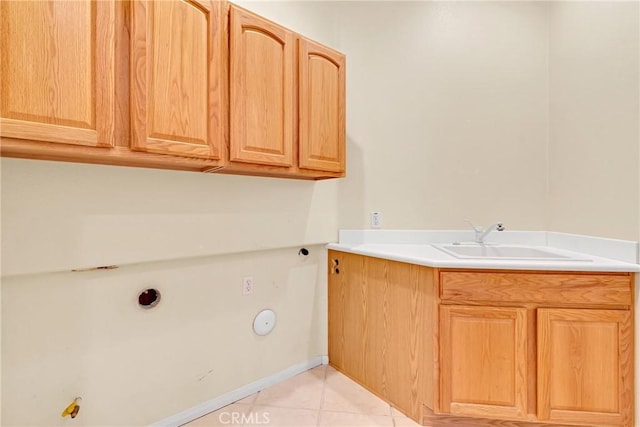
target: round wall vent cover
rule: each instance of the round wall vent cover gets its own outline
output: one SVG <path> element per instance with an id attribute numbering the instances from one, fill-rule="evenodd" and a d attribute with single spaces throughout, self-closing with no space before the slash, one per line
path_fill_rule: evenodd
<path id="1" fill-rule="evenodd" d="M 266 309 L 258 313 L 254 320 L 253 325 L 254 332 L 258 335 L 263 336 L 269 334 L 274 328 L 276 324 L 276 315 L 274 311 Z"/>

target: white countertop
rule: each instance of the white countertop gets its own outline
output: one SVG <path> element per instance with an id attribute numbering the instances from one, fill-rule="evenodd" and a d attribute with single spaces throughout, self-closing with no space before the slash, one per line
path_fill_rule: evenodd
<path id="1" fill-rule="evenodd" d="M 487 242 L 536 247 L 578 259 L 574 260 L 555 260 L 509 259 L 489 258 L 485 259 L 469 258 L 457 258 L 431 245 L 436 244 L 470 241 L 472 232 L 462 231 L 394 230 L 340 230 L 340 243 L 328 244 L 328 249 L 432 267 L 449 268 L 574 271 L 625 272 L 640 272 L 640 265 L 638 261 L 638 242 L 540 231 L 530 232 L 510 231 L 490 233 Z"/>

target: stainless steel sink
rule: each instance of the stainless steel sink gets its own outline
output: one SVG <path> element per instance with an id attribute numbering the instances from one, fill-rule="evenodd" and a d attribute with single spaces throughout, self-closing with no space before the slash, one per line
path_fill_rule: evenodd
<path id="1" fill-rule="evenodd" d="M 486 244 L 468 243 L 453 243 L 451 244 L 434 244 L 433 246 L 457 258 L 468 259 L 502 259 L 525 260 L 556 261 L 587 261 L 590 259 L 562 254 L 543 248 L 520 245 Z"/>

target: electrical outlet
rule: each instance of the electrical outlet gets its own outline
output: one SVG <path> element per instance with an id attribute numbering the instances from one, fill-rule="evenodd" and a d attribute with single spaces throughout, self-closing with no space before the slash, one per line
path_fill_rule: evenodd
<path id="1" fill-rule="evenodd" d="M 382 213 L 380 212 L 371 212 L 370 220 L 370 224 L 371 228 L 377 229 L 382 227 Z"/>
<path id="2" fill-rule="evenodd" d="M 248 277 L 244 277 L 242 281 L 242 294 L 244 295 L 248 295 L 253 293 L 254 288 L 254 284 L 253 277 L 249 276 Z"/>

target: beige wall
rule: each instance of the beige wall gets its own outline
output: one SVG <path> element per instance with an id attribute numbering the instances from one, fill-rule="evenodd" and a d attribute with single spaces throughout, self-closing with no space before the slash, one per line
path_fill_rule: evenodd
<path id="1" fill-rule="evenodd" d="M 537 2 L 246 2 L 241 4 L 348 54 L 348 178 L 316 183 L 278 179 L 243 177 L 6 159 L 2 159 L 2 425 L 65 425 L 58 415 L 72 396 L 82 395 L 86 402 L 74 425 L 142 425 L 162 419 L 292 365 L 326 353 L 326 283 L 322 242 L 335 241 L 338 228 L 367 227 L 369 211 L 382 210 L 384 228 L 462 228 L 467 217 L 484 224 L 500 218 L 512 229 L 552 229 L 630 238 L 639 237 L 640 187 L 638 141 L 612 124 L 615 119 L 627 130 L 633 120 L 618 118 L 633 101 L 628 94 L 619 93 L 617 80 L 609 78 L 603 95 L 597 91 L 597 75 L 585 74 L 554 58 L 562 58 L 553 37 L 581 53 L 598 38 L 572 39 L 561 23 L 581 31 L 582 11 L 575 18 Z M 620 155 L 606 158 L 616 166 L 603 169 L 597 179 L 572 158 L 578 154 L 590 161 L 610 153 L 596 146 L 603 140 L 590 140 L 586 155 L 569 131 L 575 126 L 558 113 L 574 108 L 571 99 L 581 93 L 571 85 L 571 69 L 584 84 L 586 100 L 606 100 L 613 112 L 602 127 Z M 625 207 L 621 210 L 596 209 L 583 189 L 575 198 L 562 166 L 563 162 L 605 200 Z M 254 314 L 263 307 L 275 307 L 280 319 L 274 335 L 259 339 L 249 331 Z M 134 303 L 138 291 L 153 284 L 164 293 L 160 307 L 142 312 Z M 621 74 L 634 65 L 616 49 L 610 54 L 603 45 L 594 53 L 619 62 Z M 121 269 L 89 273 L 69 273 L 71 268 L 120 263 Z M 244 275 L 255 276 L 256 294 L 242 298 L 239 286 Z M 628 31 L 633 22 L 611 11 L 609 24 L 618 32 Z M 577 211 L 562 198 L 600 214 L 574 220 Z M 296 251 L 303 244 L 315 245 L 308 259 L 299 258 Z M 575 116 L 594 121 L 599 115 L 581 106 Z M 606 221 L 614 221 L 612 228 L 601 228 Z M 603 180 L 618 187 L 599 185 Z"/>
<path id="2" fill-rule="evenodd" d="M 321 246 L 312 246 L 308 258 L 299 257 L 297 248 L 251 252 L 241 254 L 126 266 L 116 270 L 81 273 L 66 272 L 4 278 L 2 285 L 2 318 L 3 426 L 22 425 L 44 426 L 71 425 L 59 415 L 75 396 L 83 397 L 80 413 L 73 426 L 141 426 L 173 415 L 247 384 L 326 353 L 326 253 Z M 265 307 L 277 312 L 277 326 L 269 336 L 259 337 L 252 332 L 253 318 Z M 147 310 L 137 307 L 137 294 L 148 286 L 158 289 L 162 296 L 158 306 Z M 253 275 L 255 290 L 252 295 L 242 296 L 240 284 L 244 275 Z"/>
<path id="3" fill-rule="evenodd" d="M 3 159 L 2 177 L 3 239 L 3 275 L 10 275 L 64 270 L 110 264 L 119 264 L 276 248 L 333 241 L 337 237 L 336 208 L 337 181 L 312 182 L 296 180 L 201 174 L 183 172 L 10 159 Z"/>
<path id="4" fill-rule="evenodd" d="M 465 217 L 486 224 L 502 219 L 511 229 L 544 229 L 546 200 L 545 171 L 548 118 L 547 65 L 547 12 L 545 3 L 513 2 L 337 2 L 336 11 L 340 24 L 340 47 L 347 55 L 348 177 L 340 185 L 339 224 L 341 228 L 369 227 L 369 212 L 377 210 L 383 212 L 383 223 L 385 228 L 465 228 Z"/>
<path id="5" fill-rule="evenodd" d="M 635 240 L 640 234 L 640 210 L 639 63 L 639 2 L 554 2 L 550 10 L 550 107 L 551 115 L 549 169 L 549 228 L 553 230 Z"/>

